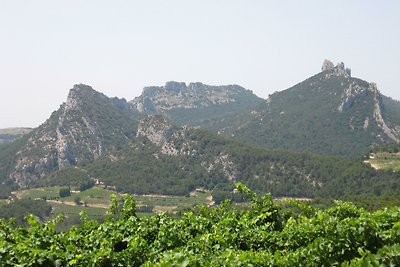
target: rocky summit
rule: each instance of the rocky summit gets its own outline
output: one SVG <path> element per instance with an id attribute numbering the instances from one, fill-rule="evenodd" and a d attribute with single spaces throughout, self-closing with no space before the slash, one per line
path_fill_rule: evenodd
<path id="1" fill-rule="evenodd" d="M 58 110 L 54 112 L 48 120 L 30 133 L 26 143 L 22 145 L 16 154 L 17 158 L 14 168 L 9 177 L 21 186 L 29 184 L 33 180 L 40 179 L 50 172 L 83 162 L 94 160 L 114 149 L 118 145 L 126 142 L 133 137 L 136 129 L 135 113 L 124 99 L 112 99 L 94 90 L 89 86 L 80 84 L 74 86 L 70 91 L 66 102 L 62 104 Z"/>

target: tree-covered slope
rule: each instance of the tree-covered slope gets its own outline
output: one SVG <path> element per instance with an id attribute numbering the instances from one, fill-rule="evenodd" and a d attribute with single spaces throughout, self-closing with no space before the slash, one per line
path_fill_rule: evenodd
<path id="1" fill-rule="evenodd" d="M 254 190 L 261 193 L 270 192 L 275 196 L 310 197 L 316 196 L 341 198 L 347 195 L 362 194 L 400 194 L 400 189 L 397 174 L 392 172 L 378 171 L 363 163 L 361 159 L 351 159 L 313 154 L 270 150 L 249 145 L 198 129 L 179 128 L 170 125 L 166 119 L 160 116 L 151 116 L 139 122 L 137 138 L 126 144 L 122 149 L 101 157 L 92 162 L 88 162 L 64 169 L 50 174 L 43 180 L 41 185 L 50 184 L 58 184 L 67 185 L 72 182 L 81 183 L 93 177 L 108 186 L 114 186 L 117 191 L 127 192 L 139 194 L 156 194 L 185 195 L 197 188 L 227 192 L 231 190 L 234 182 L 240 181 L 246 183 Z"/>
<path id="2" fill-rule="evenodd" d="M 4 129 L 0 129 L 0 146 L 4 144 L 12 142 L 15 140 L 20 138 L 25 134 L 29 133 L 32 129 L 30 128 L 6 128 Z"/>
<path id="3" fill-rule="evenodd" d="M 84 183 L 91 179 L 114 187 L 119 191 L 139 193 L 175 194 L 184 195 L 199 187 L 211 190 L 231 190 L 233 182 L 240 181 L 245 182 L 253 189 L 259 192 L 271 192 L 274 196 L 331 197 L 342 197 L 348 194 L 372 193 L 377 195 L 385 193 L 398 194 L 400 189 L 396 173 L 375 170 L 358 159 L 352 159 L 297 152 L 289 152 L 283 150 L 318 151 L 330 154 L 355 155 L 367 146 L 367 141 L 379 143 L 391 138 L 397 139 L 396 122 L 391 117 L 396 117 L 397 103 L 381 96 L 374 85 L 342 74 L 340 67 L 332 70 L 327 70 L 283 92 L 272 95 L 269 100 L 250 113 L 227 118 L 223 121 L 218 121 L 218 126 L 227 126 L 219 129 L 253 144 L 251 145 L 203 130 L 175 126 L 163 115 L 145 115 L 132 108 L 132 104 L 122 99 L 110 98 L 84 85 L 76 85 L 70 92 L 66 102 L 42 125 L 23 138 L 0 151 L 0 178 L 6 194 L 16 185 L 27 187 L 35 185 L 58 184 L 66 185 Z M 265 147 L 280 148 L 281 151 L 272 150 Z M 375 106 L 374 112 L 369 109 L 371 105 Z M 389 103 L 385 110 L 384 101 Z M 343 92 L 340 86 L 347 89 Z"/>
<path id="4" fill-rule="evenodd" d="M 14 169 L 18 158 L 17 153 L 24 145 L 27 141 L 27 137 L 25 136 L 11 143 L 7 143 L 0 147 L 0 198 L 7 198 L 10 194 L 10 193 L 18 188 L 18 186 L 14 180 L 10 179 L 9 175 Z"/>
<path id="5" fill-rule="evenodd" d="M 268 147 L 296 151 L 304 151 L 347 156 L 356 156 L 363 155 L 373 147 L 391 141 L 399 142 L 400 124 L 400 106 L 398 102 L 381 95 L 375 84 L 351 77 L 344 71 L 344 65 L 339 65 L 330 69 L 326 69 L 320 73 L 286 90 L 272 94 L 265 102 L 246 114 L 237 115 L 214 121 L 209 124 L 209 129 L 231 135 L 242 141 Z"/>

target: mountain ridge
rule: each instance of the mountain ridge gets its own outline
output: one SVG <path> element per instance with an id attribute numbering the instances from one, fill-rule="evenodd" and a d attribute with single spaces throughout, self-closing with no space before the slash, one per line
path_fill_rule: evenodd
<path id="1" fill-rule="evenodd" d="M 26 187 L 50 174 L 67 168 L 94 161 L 100 158 L 113 157 L 113 153 L 135 141 L 138 130 L 139 123 L 146 114 L 135 110 L 132 105 L 124 99 L 110 98 L 88 86 L 83 84 L 76 84 L 69 92 L 66 101 L 41 125 L 33 130 L 19 143 L 12 146 L 15 155 L 5 155 L 4 166 L 0 166 L 1 176 L 0 181 L 14 181 L 19 187 Z M 196 90 L 202 90 L 204 86 L 197 83 L 189 86 Z M 221 88 L 220 93 L 224 90 L 229 90 L 230 86 Z M 240 92 L 246 89 L 237 87 Z M 224 101 L 217 97 L 219 102 Z"/>
<path id="2" fill-rule="evenodd" d="M 270 190 L 276 194 L 313 195 L 313 191 L 328 195 L 333 186 L 326 178 L 337 179 L 326 169 L 332 170 L 335 161 L 345 161 L 327 156 L 311 156 L 303 152 L 347 156 L 361 156 L 374 146 L 393 140 L 398 140 L 400 131 L 400 107 L 399 103 L 380 94 L 375 84 L 351 77 L 351 71 L 341 63 L 335 66 L 325 61 L 321 72 L 283 91 L 274 93 L 266 100 L 259 99 L 250 91 L 236 85 L 220 86 L 210 86 L 199 83 L 168 82 L 165 87 L 149 87 L 144 89 L 143 97 L 128 102 L 124 99 L 110 98 L 87 85 L 77 84 L 70 90 L 66 101 L 44 123 L 17 142 L 7 146 L 8 155 L 0 154 L 0 181 L 3 185 L 13 183 L 10 187 L 29 187 L 41 181 L 64 183 L 68 179 L 84 180 L 92 178 L 131 192 L 186 193 L 199 185 L 210 189 L 239 180 L 248 182 L 253 188 L 258 188 L 262 191 Z M 367 184 L 380 175 L 360 163 L 349 164 L 352 173 L 367 173 Z M 354 190 L 354 183 L 362 182 L 356 174 L 348 176 L 344 170 L 337 175 Z M 389 178 L 386 188 L 394 182 Z M 206 133 L 210 129 L 219 134 Z M 337 190 L 343 193 L 348 191 L 342 188 Z M 169 93 L 172 100 L 167 104 Z M 150 104 L 146 106 L 146 96 Z M 270 149 L 282 150 L 277 152 Z"/>
<path id="3" fill-rule="evenodd" d="M 115 123 L 115 121 L 120 120 L 124 124 L 132 123 L 134 129 L 135 120 L 130 117 L 134 115 L 124 113 L 125 108 L 129 107 L 128 103 L 124 100 L 111 99 L 100 93 L 94 90 L 89 86 L 81 84 L 74 86 L 69 93 L 66 102 L 61 105 L 59 109 L 52 114 L 48 120 L 30 133 L 26 145 L 21 148 L 17 153 L 19 159 L 15 166 L 15 170 L 10 174 L 10 178 L 16 181 L 20 186 L 24 186 L 31 180 L 42 179 L 47 172 L 56 170 L 75 165 L 81 162 L 93 160 L 105 154 L 107 150 L 112 150 L 115 145 L 122 145 L 125 140 L 130 138 L 125 128 Z M 115 140 L 115 144 L 110 144 L 114 142 L 108 142 L 109 138 Z M 109 131 L 110 127 L 112 132 L 105 132 L 105 130 Z"/>
<path id="4" fill-rule="evenodd" d="M 222 117 L 228 114 L 244 112 L 255 106 L 263 101 L 250 90 L 248 90 L 238 85 L 224 85 L 218 86 L 208 85 L 198 82 L 188 83 L 171 81 L 162 86 L 155 86 L 145 87 L 141 95 L 130 101 L 133 108 L 144 114 L 154 114 L 152 113 L 162 114 L 178 125 L 188 125 L 195 126 L 203 124 L 206 120 Z"/>

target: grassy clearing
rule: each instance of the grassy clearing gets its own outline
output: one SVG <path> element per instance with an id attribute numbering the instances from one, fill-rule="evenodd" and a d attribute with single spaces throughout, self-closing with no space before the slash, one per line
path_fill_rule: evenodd
<path id="1" fill-rule="evenodd" d="M 52 205 L 54 217 L 58 214 L 63 214 L 71 217 L 78 216 L 81 211 L 86 211 L 90 217 L 101 217 L 105 215 L 110 203 L 111 194 L 115 193 L 115 192 L 99 187 L 94 187 L 82 192 L 72 192 L 71 196 L 60 198 L 59 193 L 61 187 L 55 186 L 57 187 L 48 187 L 31 189 L 18 191 L 14 193 L 19 199 L 35 199 L 39 198 L 48 200 L 48 203 Z M 135 195 L 134 198 L 136 201 L 138 207 L 145 206 L 149 206 L 153 207 L 153 212 L 175 212 L 184 209 L 188 209 L 198 205 L 208 205 L 211 194 L 207 193 L 197 192 L 188 196 L 145 195 Z M 149 213 L 139 212 L 138 216 L 144 216 Z M 77 205 L 75 202 L 77 198 L 79 198 L 81 205 Z M 118 195 L 122 198 L 121 194 Z"/>
<path id="2" fill-rule="evenodd" d="M 93 187 L 82 192 L 74 193 L 71 196 L 63 198 L 60 200 L 65 201 L 74 202 L 77 197 L 79 197 L 81 201 L 86 203 L 89 205 L 95 205 L 99 206 L 101 205 L 109 207 L 110 199 L 111 194 L 115 193 L 115 192 L 98 187 Z"/>
<path id="3" fill-rule="evenodd" d="M 59 197 L 59 192 L 61 187 L 56 186 L 56 187 L 35 188 L 26 190 L 21 190 L 14 192 L 14 194 L 17 198 L 22 199 L 55 199 Z"/>
<path id="4" fill-rule="evenodd" d="M 375 166 L 376 169 L 390 169 L 397 172 L 398 171 L 400 171 L 400 160 L 376 160 L 370 163 L 372 164 L 370 165 Z"/>
<path id="5" fill-rule="evenodd" d="M 69 205 L 62 203 L 51 203 L 51 204 L 53 208 L 53 212 L 54 216 L 55 216 L 59 214 L 63 214 L 68 217 L 69 216 L 78 216 L 81 211 L 85 211 L 90 217 L 102 217 L 106 214 L 107 210 L 108 209 L 102 208 L 87 207 L 83 206 Z"/>
<path id="6" fill-rule="evenodd" d="M 376 153 L 372 155 L 371 155 L 370 159 L 365 162 L 370 163 L 372 167 L 376 169 L 386 169 L 396 171 L 400 171 L 400 153 L 392 153 L 382 152 L 380 153 Z"/>

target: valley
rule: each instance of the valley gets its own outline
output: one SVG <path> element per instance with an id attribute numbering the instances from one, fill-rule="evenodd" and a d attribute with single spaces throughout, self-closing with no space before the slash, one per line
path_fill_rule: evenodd
<path id="1" fill-rule="evenodd" d="M 49 187 L 35 188 L 17 191 L 12 193 L 12 201 L 23 200 L 45 200 L 52 208 L 51 216 L 47 220 L 56 218 L 60 214 L 64 215 L 69 221 L 79 221 L 79 214 L 84 211 L 90 218 L 97 219 L 103 219 L 106 215 L 110 207 L 111 194 L 115 194 L 118 198 L 122 199 L 125 195 L 114 191 L 100 187 L 93 187 L 81 192 L 78 188 L 71 188 L 71 196 L 60 197 L 60 186 Z M 188 196 L 156 195 L 134 195 L 139 216 L 148 216 L 154 213 L 163 213 L 175 214 L 192 208 L 198 205 L 213 205 L 212 198 L 210 193 L 200 190 L 191 192 Z"/>

